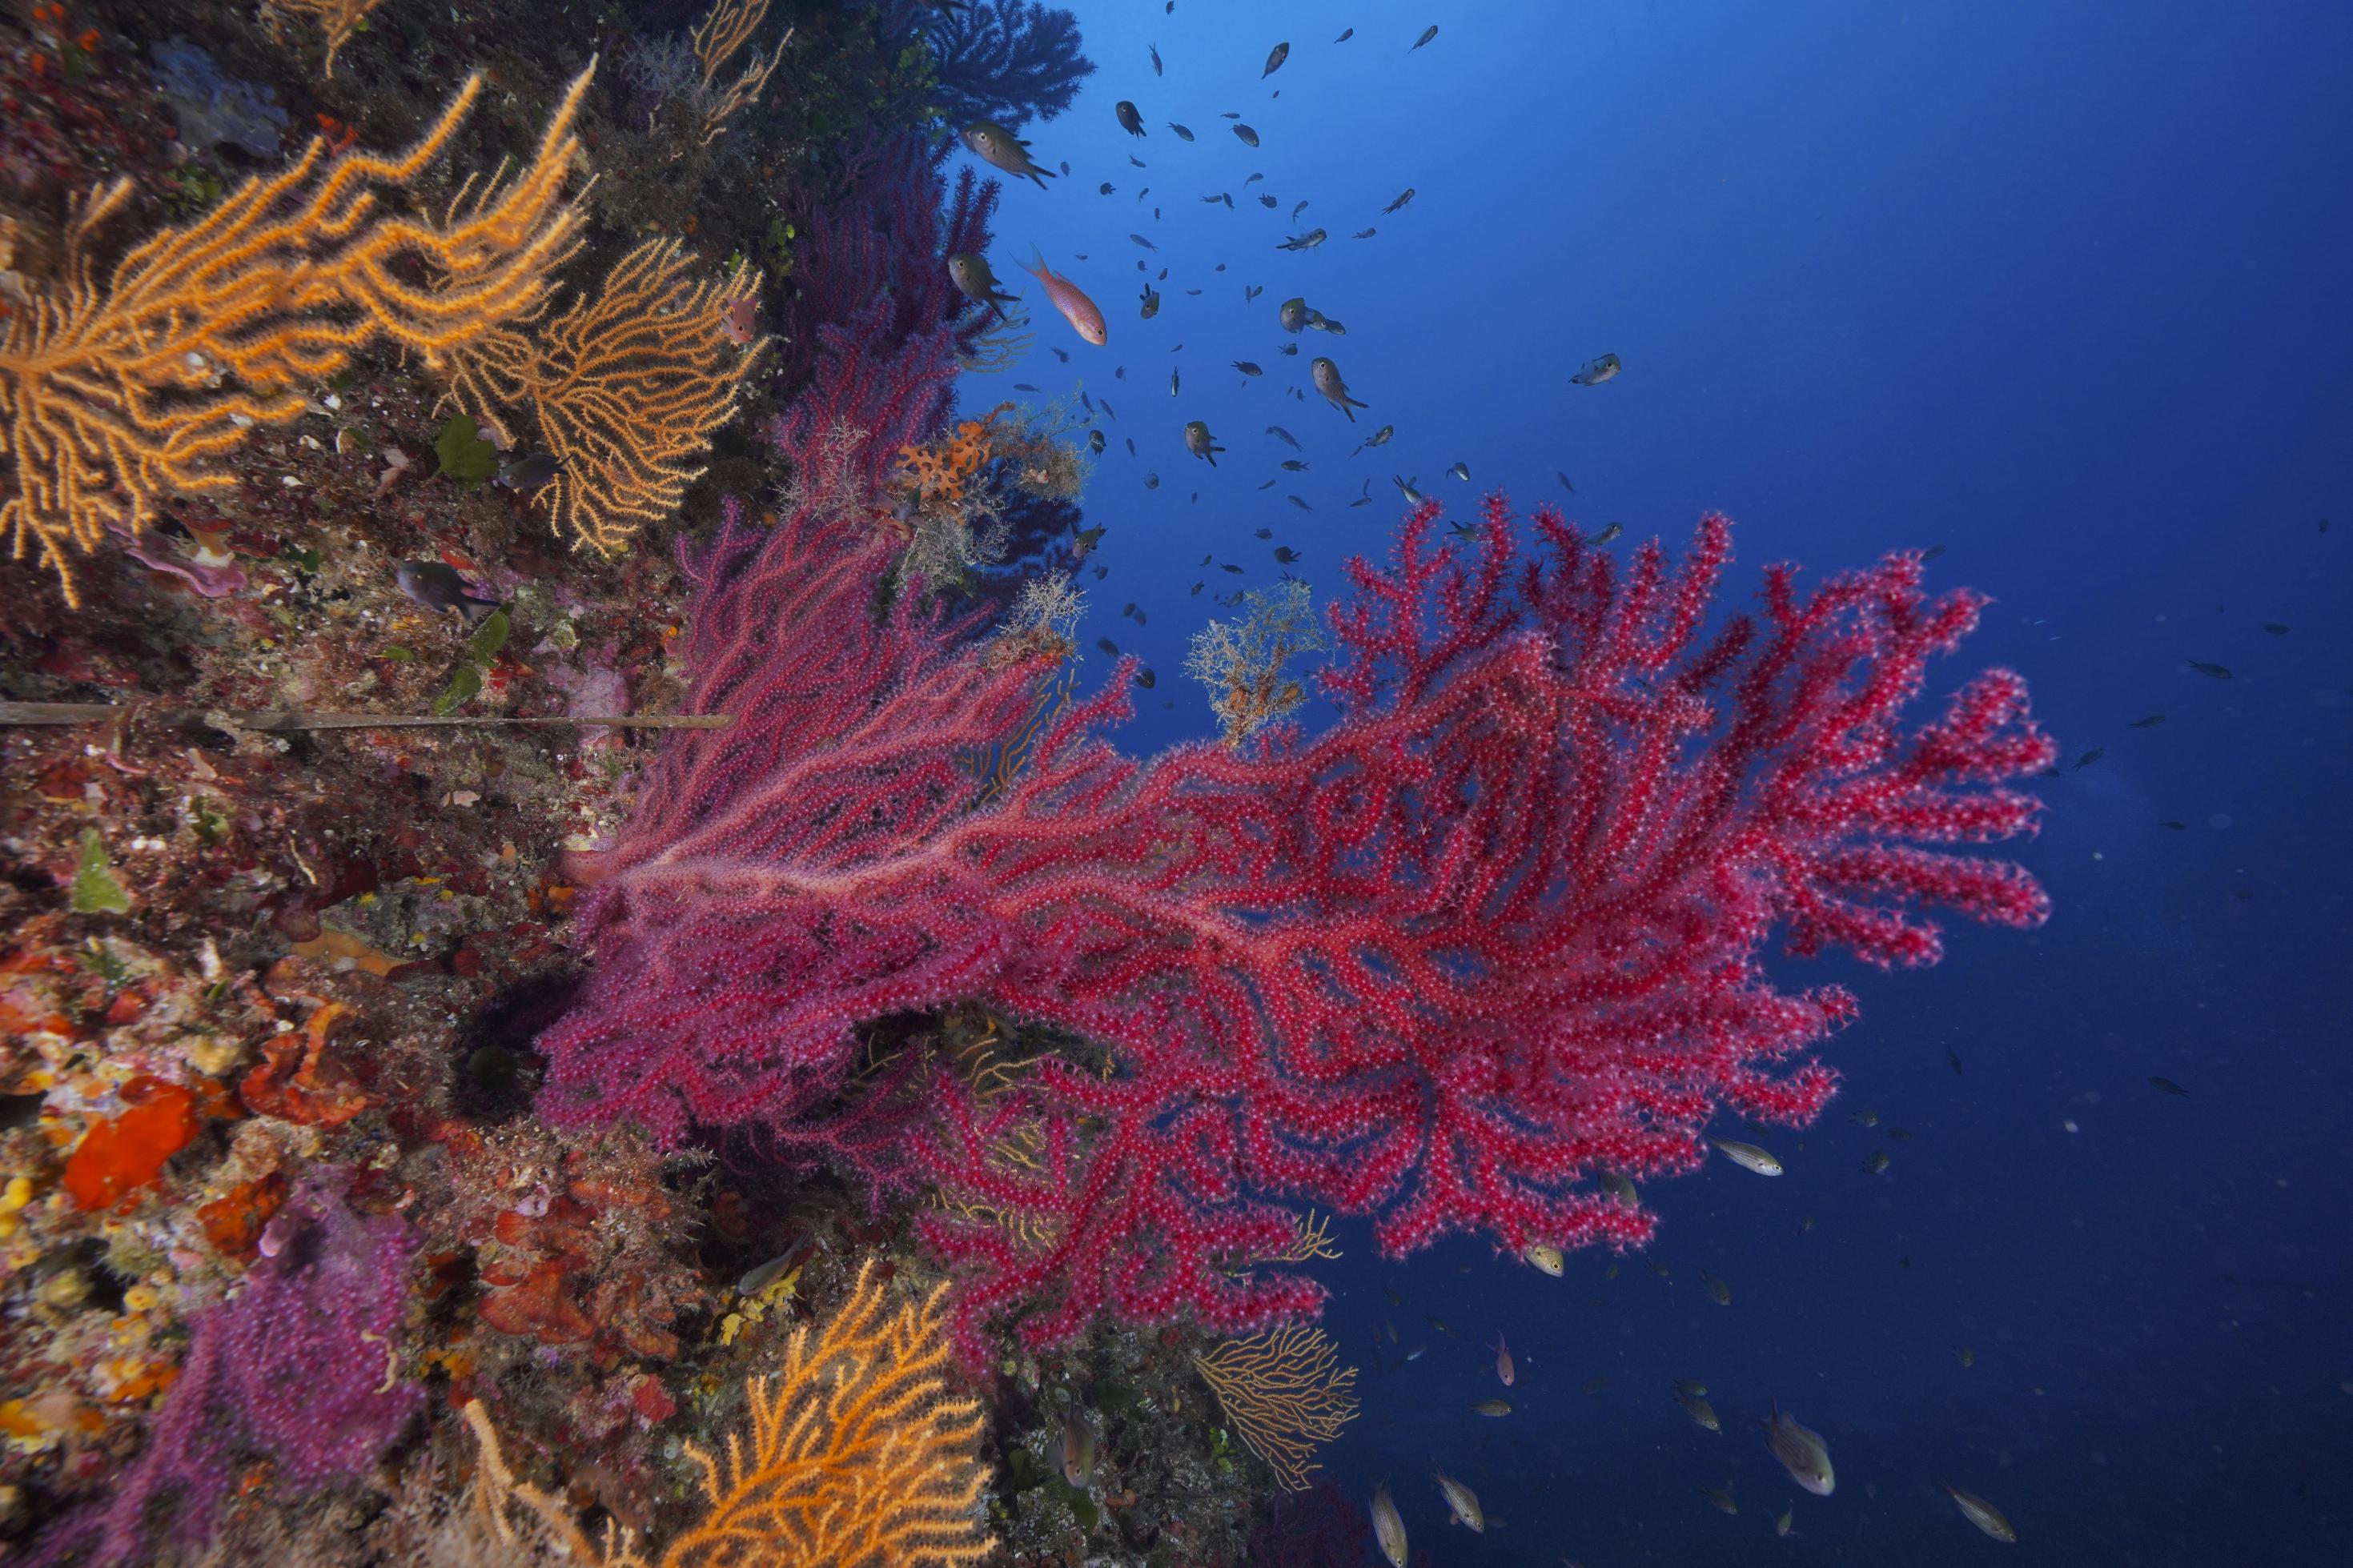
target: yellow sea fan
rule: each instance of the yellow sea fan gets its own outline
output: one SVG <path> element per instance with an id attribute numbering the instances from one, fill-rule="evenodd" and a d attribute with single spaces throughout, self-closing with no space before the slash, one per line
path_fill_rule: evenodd
<path id="1" fill-rule="evenodd" d="M 562 190 L 580 144 L 571 127 L 591 72 L 581 73 L 558 106 L 532 163 L 462 219 L 439 226 L 384 212 L 383 195 L 412 184 L 447 147 L 483 87 L 472 77 L 417 143 L 397 157 L 333 153 L 318 137 L 280 174 L 249 179 L 199 220 L 162 229 L 129 251 L 102 279 L 90 257 L 94 234 L 132 200 L 131 180 L 94 188 L 76 204 L 67 228 L 65 274 L 0 323 L 0 437 L 14 491 L 0 507 L 17 559 L 34 549 L 79 605 L 68 550 L 91 551 L 110 528 L 139 533 L 168 493 L 234 488 L 237 479 L 214 463 L 259 426 L 285 425 L 305 410 L 297 390 L 335 374 L 361 346 L 391 339 L 435 363 L 542 307 L 550 268 L 569 253 L 582 218 Z M 404 276 L 418 261 L 447 281 L 428 293 Z"/>
<path id="2" fill-rule="evenodd" d="M 988 1475 L 978 1456 L 984 1418 L 978 1400 L 950 1395 L 944 1284 L 921 1301 L 892 1308 L 871 1259 L 861 1268 L 849 1300 L 818 1331 L 796 1331 L 777 1373 L 750 1382 L 750 1441 L 731 1434 L 724 1465 L 690 1444 L 688 1451 L 702 1468 L 708 1513 L 664 1551 L 661 1568 L 743 1568 L 755 1563 L 825 1564 L 829 1568 L 949 1568 L 983 1560 L 995 1545 L 978 1521 Z"/>
<path id="3" fill-rule="evenodd" d="M 1284 1490 L 1304 1490 L 1316 1446 L 1333 1439 L 1358 1409 L 1352 1392 L 1356 1369 L 1336 1366 L 1336 1348 L 1318 1328 L 1292 1325 L 1247 1340 L 1226 1342 L 1192 1359 L 1243 1442 L 1269 1466 Z"/>
<path id="4" fill-rule="evenodd" d="M 979 1521 L 988 1475 L 979 1455 L 985 1416 L 977 1399 L 950 1394 L 944 1283 L 921 1301 L 892 1305 L 871 1259 L 862 1266 L 849 1297 L 821 1328 L 795 1331 L 777 1372 L 748 1381 L 750 1431 L 729 1436 L 724 1463 L 690 1443 L 685 1451 L 702 1468 L 706 1514 L 652 1558 L 631 1535 L 611 1531 L 593 1556 L 578 1529 L 551 1495 L 517 1482 L 501 1460 L 494 1434 L 477 1403 L 465 1412 L 483 1448 L 476 1500 L 496 1531 L 511 1539 L 517 1507 L 551 1529 L 574 1556 L 612 1568 L 957 1568 L 987 1559 L 996 1544 Z"/>

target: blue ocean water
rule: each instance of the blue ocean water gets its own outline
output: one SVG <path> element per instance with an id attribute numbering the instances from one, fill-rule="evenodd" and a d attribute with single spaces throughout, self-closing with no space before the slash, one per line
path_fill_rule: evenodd
<path id="1" fill-rule="evenodd" d="M 1096 72 L 1070 112 L 1026 132 L 1053 188 L 1011 184 L 997 223 L 1000 274 L 1039 305 L 1039 346 L 1003 375 L 966 377 L 963 401 L 986 408 L 1016 380 L 1109 401 L 1087 521 L 1107 526 L 1082 644 L 1108 635 L 1159 672 L 1123 743 L 1144 750 L 1210 730 L 1204 696 L 1177 673 L 1215 594 L 1275 582 L 1279 543 L 1325 602 L 1346 554 L 1385 548 L 1403 475 L 1466 519 L 1490 487 L 1678 544 L 1705 508 L 1738 520 L 1736 598 L 1773 559 L 1830 572 L 1898 547 L 1945 545 L 1933 579 L 1992 594 L 1983 630 L 1931 678 L 1930 701 L 1987 663 L 2021 668 L 2065 752 L 2039 837 L 2018 848 L 2057 905 L 2037 933 L 1953 929 L 1941 967 L 1890 978 L 1839 963 L 1782 965 L 1784 979 L 1853 985 L 1865 1016 L 1828 1048 L 1843 1091 L 1815 1129 L 1773 1138 L 1788 1174 L 1769 1182 L 1725 1164 L 1645 1190 L 1664 1223 L 1647 1257 L 1577 1254 L 1558 1280 L 1461 1239 L 1392 1266 L 1346 1226 L 1326 1324 L 1363 1371 L 1363 1414 L 1325 1459 L 1354 1499 L 1388 1477 L 1419 1551 L 1438 1563 L 2336 1563 L 2353 1554 L 2348 967 L 2352 762 L 2353 144 L 2343 89 L 2353 9 L 2322 3 L 1746 4 L 1683 0 L 1432 6 L 1139 1 L 1077 6 Z M 1755 1426 L 1775 1400 L 1824 1436 L 1839 1471 L 1831 1498 L 1798 1493 Z M 1110 344 L 1082 343 L 1010 263 L 1034 245 L 1103 305 Z M 1471 1483 L 1497 1521 L 1482 1538 L 1446 1528 L 1432 1462 Z M 1937 1483 L 1981 1493 L 2018 1527 L 2004 1548 L 1964 1522 Z M 1498 1389 L 1486 1341 L 1503 1332 L 1519 1364 L 1505 1419 L 1466 1412 Z M 1321 352 L 1367 405 L 1352 425 L 1306 384 Z M 1724 1430 L 1698 1428 L 1673 1402 L 1673 1379 L 1704 1382 Z M 1347 332 L 1284 334 L 1274 310 L 1296 294 Z M 1200 418 L 1229 448 L 1215 469 L 1186 454 L 1181 426 Z M 1604 352 L 1626 368 L 1598 388 L 1567 378 Z M 1166 267 L 1160 315 L 1138 320 L 1139 287 Z M 1138 103 L 1148 136 L 1115 125 L 1116 100 Z M 1316 226 L 1330 238 L 1301 253 L 1276 246 Z"/>

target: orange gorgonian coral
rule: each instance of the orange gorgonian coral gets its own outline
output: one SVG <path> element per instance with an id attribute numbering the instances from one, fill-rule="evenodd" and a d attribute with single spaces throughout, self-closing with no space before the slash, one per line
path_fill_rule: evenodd
<path id="1" fill-rule="evenodd" d="M 749 1382 L 750 1439 L 731 1433 L 724 1464 L 690 1443 L 686 1451 L 702 1468 L 707 1513 L 656 1557 L 647 1556 L 633 1537 L 609 1531 L 601 1553 L 595 1552 L 555 1496 L 517 1481 L 501 1458 L 495 1434 L 478 1403 L 465 1409 L 483 1452 L 475 1496 L 482 1516 L 500 1537 L 512 1542 L 520 1523 L 547 1531 L 573 1557 L 614 1568 L 744 1568 L 770 1563 L 848 1568 L 962 1568 L 987 1558 L 995 1544 L 978 1521 L 988 1474 L 978 1455 L 984 1419 L 978 1400 L 949 1394 L 944 1283 L 922 1300 L 892 1307 L 871 1258 L 861 1268 L 848 1301 L 819 1329 L 795 1331 L 777 1372 Z"/>
<path id="2" fill-rule="evenodd" d="M 1358 1409 L 1353 1393 L 1356 1369 L 1337 1365 L 1336 1348 L 1319 1329 L 1293 1324 L 1248 1340 L 1226 1342 L 1192 1359 L 1243 1442 L 1268 1465 L 1284 1490 L 1304 1490 L 1317 1445 L 1332 1441 Z"/>
<path id="3" fill-rule="evenodd" d="M 483 87 L 474 76 L 416 145 L 397 157 L 332 153 L 320 137 L 280 174 L 248 180 L 197 222 L 162 229 L 129 251 L 102 279 L 91 258 L 93 235 L 133 198 L 130 178 L 93 189 L 75 205 L 67 228 L 64 276 L 0 323 L 0 437 L 12 489 L 0 510 L 18 560 L 31 549 L 58 575 L 69 605 L 79 605 L 68 550 L 91 551 L 109 529 L 139 533 L 168 492 L 234 488 L 237 479 L 212 464 L 257 426 L 285 425 L 305 411 L 300 388 L 333 375 L 362 345 L 391 339 L 428 362 L 542 307 L 549 271 L 572 248 L 582 216 L 562 193 L 579 142 L 571 126 L 590 75 L 584 71 L 557 106 L 533 161 L 478 207 L 440 225 L 383 212 L 383 193 L 412 184 L 447 146 Z M 437 291 L 419 291 L 403 274 L 420 258 L 446 279 Z"/>
<path id="4" fill-rule="evenodd" d="M 327 47 L 323 72 L 325 78 L 332 79 L 336 57 L 342 47 L 364 24 L 367 15 L 382 4 L 384 0 L 263 0 L 261 13 L 272 28 L 282 36 L 293 18 L 305 16 L 316 21 L 324 35 Z"/>
<path id="5" fill-rule="evenodd" d="M 644 525 L 669 518 L 702 468 L 697 462 L 712 435 L 734 415 L 745 377 L 768 345 L 765 337 L 740 348 L 728 325 L 743 319 L 742 302 L 757 296 L 762 276 L 740 265 L 725 277 L 696 277 L 699 263 L 674 240 L 642 244 L 617 261 L 598 288 L 533 333 L 512 324 L 481 337 L 448 361 L 449 399 L 509 444 L 513 435 L 501 410 L 532 407 L 545 450 L 561 463 L 554 479 L 533 498 L 550 511 L 557 531 L 608 555 L 619 552 Z"/>
<path id="6" fill-rule="evenodd" d="M 871 1259 L 861 1268 L 849 1299 L 814 1337 L 807 1327 L 793 1334 L 779 1372 L 750 1384 L 750 1443 L 731 1434 L 725 1465 L 691 1446 L 688 1451 L 702 1468 L 709 1513 L 664 1552 L 661 1568 L 709 1568 L 757 1561 L 822 1563 L 837 1568 L 949 1568 L 983 1560 L 995 1545 L 977 1520 L 987 1475 L 978 1455 L 984 1416 L 977 1400 L 948 1394 L 949 1340 L 942 1284 L 924 1300 L 892 1310 Z"/>

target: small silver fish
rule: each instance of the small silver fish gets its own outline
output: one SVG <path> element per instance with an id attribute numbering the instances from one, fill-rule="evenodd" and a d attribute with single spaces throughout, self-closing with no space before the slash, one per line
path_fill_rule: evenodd
<path id="1" fill-rule="evenodd" d="M 1410 202 L 1416 194 L 1415 187 L 1408 187 L 1389 204 L 1382 209 L 1384 215 L 1393 214 L 1401 209 Z"/>
<path id="2" fill-rule="evenodd" d="M 1678 1402 L 1695 1425 L 1712 1432 L 1720 1432 L 1721 1428 L 1717 1415 L 1704 1397 L 1703 1389 L 1701 1393 L 1686 1393 L 1679 1395 Z"/>
<path id="3" fill-rule="evenodd" d="M 1157 54 L 1156 44 L 1148 45 L 1148 50 L 1152 65 L 1156 78 L 1163 75 L 1163 68 L 1161 58 Z"/>
<path id="4" fill-rule="evenodd" d="M 1776 1402 L 1770 1418 L 1759 1424 L 1765 1428 L 1768 1446 L 1797 1484 L 1815 1496 L 1831 1496 L 1835 1487 L 1834 1472 L 1825 1445 L 1820 1436 L 1778 1409 Z"/>
<path id="5" fill-rule="evenodd" d="M 1286 331 L 1297 332 L 1304 327 L 1314 313 L 1302 297 L 1294 297 L 1282 302 L 1278 309 L 1278 321 Z"/>
<path id="6" fill-rule="evenodd" d="M 1466 462 L 1457 461 L 1447 469 L 1448 476 L 1467 482 L 1471 477 Z"/>
<path id="7" fill-rule="evenodd" d="M 1118 123 L 1133 136 L 1143 137 L 1147 134 L 1135 104 L 1129 100 L 1121 100 L 1114 104 L 1114 113 Z"/>
<path id="8" fill-rule="evenodd" d="M 1254 148 L 1260 147 L 1260 138 L 1254 129 L 1246 124 L 1238 123 L 1231 128 L 1236 135 L 1245 145 Z"/>
<path id="9" fill-rule="evenodd" d="M 1408 1568 L 1408 1539 L 1405 1527 L 1398 1512 L 1385 1479 L 1377 1486 L 1368 1510 L 1374 1533 L 1383 1553 L 1393 1568 Z"/>
<path id="10" fill-rule="evenodd" d="M 746 1299 L 757 1297 L 783 1276 L 793 1257 L 793 1252 L 789 1250 L 748 1271 L 739 1278 L 736 1287 L 738 1296 Z"/>
<path id="11" fill-rule="evenodd" d="M 1266 427 L 1265 433 L 1275 437 L 1296 450 L 1303 450 L 1297 439 L 1282 426 L 1271 425 Z"/>
<path id="12" fill-rule="evenodd" d="M 1590 362 L 1571 377 L 1572 384 L 1582 385 L 1599 385 L 1616 377 L 1623 366 L 1616 353 L 1606 353 Z"/>
<path id="13" fill-rule="evenodd" d="M 1184 427 L 1184 437 L 1187 448 L 1193 455 L 1206 459 L 1213 468 L 1217 466 L 1214 454 L 1227 450 L 1223 446 L 1213 445 L 1214 438 L 1205 421 L 1198 420 L 1189 421 Z"/>
<path id="14" fill-rule="evenodd" d="M 1623 533 L 1622 522 L 1613 521 L 1591 541 L 1593 546 L 1599 547 L 1605 546 L 1612 542 Z"/>
<path id="15" fill-rule="evenodd" d="M 1106 443 L 1104 434 L 1101 429 L 1091 430 L 1088 438 L 1088 446 L 1091 452 L 1099 455 L 1104 450 Z"/>
<path id="16" fill-rule="evenodd" d="M 1571 494 L 1575 493 L 1574 486 L 1563 470 L 1556 470 L 1556 477 L 1567 491 Z"/>
<path id="17" fill-rule="evenodd" d="M 1414 483 L 1401 477 L 1393 476 L 1393 482 L 1399 490 L 1409 505 L 1417 506 L 1420 505 L 1424 499 L 1416 488 Z"/>
<path id="18" fill-rule="evenodd" d="M 1366 447 L 1376 447 L 1387 443 L 1394 434 L 1394 426 L 1385 425 L 1366 439 L 1363 444 Z"/>
<path id="19" fill-rule="evenodd" d="M 1491 1348 L 1495 1352 L 1497 1374 L 1504 1386 L 1512 1386 L 1515 1381 L 1515 1367 L 1504 1335 L 1499 1331 L 1497 1341 Z"/>
<path id="20" fill-rule="evenodd" d="M 1276 248 L 1284 250 L 1302 251 L 1314 248 L 1324 243 L 1327 237 L 1326 231 L 1318 226 L 1303 235 L 1292 237 L 1278 245 Z"/>
<path id="21" fill-rule="evenodd" d="M 961 140 L 976 155 L 1012 176 L 1031 178 L 1042 189 L 1050 172 L 1039 167 L 1030 157 L 1028 143 L 995 122 L 984 119 L 972 121 L 961 133 Z"/>
<path id="22" fill-rule="evenodd" d="M 1148 281 L 1143 287 L 1141 300 L 1141 319 L 1150 320 L 1156 314 L 1161 303 L 1161 297 L 1152 287 Z"/>
<path id="23" fill-rule="evenodd" d="M 1740 1167 L 1760 1175 L 1778 1176 L 1783 1173 L 1783 1166 L 1771 1152 L 1757 1145 L 1736 1141 L 1711 1138 L 1705 1141 L 1713 1147 Z"/>
<path id="24" fill-rule="evenodd" d="M 1449 1476 L 1441 1468 L 1434 1470 L 1434 1475 L 1450 1509 L 1453 1519 L 1467 1526 L 1475 1533 L 1484 1533 L 1484 1513 L 1476 1496 L 1466 1485 Z"/>
<path id="25" fill-rule="evenodd" d="M 1334 44 L 1344 43 L 1353 37 L 1354 30 L 1352 26 L 1346 28 L 1334 40 Z"/>
<path id="26" fill-rule="evenodd" d="M 1499 1418 L 1509 1415 L 1512 1412 L 1512 1407 L 1508 1402 L 1501 1398 L 1487 1398 L 1473 1403 L 1468 1407 L 1475 1414 L 1493 1418 Z"/>
<path id="27" fill-rule="evenodd" d="M 1099 195 L 1107 196 L 1114 193 L 1114 187 L 1112 182 L 1104 181 L 1099 184 Z"/>
<path id="28" fill-rule="evenodd" d="M 1196 140 L 1193 132 L 1187 128 L 1176 122 L 1167 122 L 1167 128 L 1184 141 L 1189 142 Z"/>
<path id="29" fill-rule="evenodd" d="M 1940 1485 L 1952 1499 L 1965 1518 L 1991 1539 L 2007 1543 L 2015 1543 L 2018 1538 L 2014 1528 L 2000 1510 L 1986 1500 L 1941 1481 Z"/>
<path id="30" fill-rule="evenodd" d="M 1312 361 L 1311 373 L 1315 389 L 1354 423 L 1352 407 L 1369 405 L 1352 397 L 1335 363 L 1328 357 L 1320 356 Z"/>
<path id="31" fill-rule="evenodd" d="M 947 264 L 952 280 L 960 292 L 976 303 L 986 303 L 995 309 L 999 319 L 1004 317 L 1003 306 L 1018 303 L 1017 298 L 1006 293 L 985 257 L 976 253 L 963 252 L 949 255 Z"/>
<path id="32" fill-rule="evenodd" d="M 1144 248 L 1156 251 L 1156 245 L 1147 237 L 1137 234 L 1131 233 L 1129 237 L 1132 242 Z"/>
<path id="33" fill-rule="evenodd" d="M 1352 234 L 1352 238 L 1360 240 L 1374 237 L 1377 231 L 1372 227 L 1368 227 Z"/>
<path id="34" fill-rule="evenodd" d="M 1254 377 L 1263 375 L 1262 368 L 1252 362 L 1241 361 L 1231 362 L 1233 368 L 1246 375 Z"/>
<path id="35" fill-rule="evenodd" d="M 1283 64 L 1291 48 L 1287 41 L 1278 43 L 1270 53 L 1261 73 L 1261 80 L 1271 75 Z"/>
<path id="36" fill-rule="evenodd" d="M 1180 381 L 1180 372 L 1172 369 L 1169 389 L 1172 397 L 1179 395 Z"/>
<path id="37" fill-rule="evenodd" d="M 1434 39 L 1440 30 L 1438 26 L 1433 24 L 1426 29 L 1414 45 L 1409 47 L 1409 52 L 1415 52 Z"/>
<path id="38" fill-rule="evenodd" d="M 1284 459 L 1280 465 L 1285 471 L 1298 472 L 1306 471 L 1310 466 L 1306 461 L 1299 459 Z"/>
<path id="39" fill-rule="evenodd" d="M 1082 1490 L 1088 1486 L 1094 1460 L 1096 1442 L 1094 1433 L 1084 1418 L 1075 1411 L 1066 1416 L 1061 1433 L 1061 1465 L 1064 1479 L 1072 1487 Z"/>

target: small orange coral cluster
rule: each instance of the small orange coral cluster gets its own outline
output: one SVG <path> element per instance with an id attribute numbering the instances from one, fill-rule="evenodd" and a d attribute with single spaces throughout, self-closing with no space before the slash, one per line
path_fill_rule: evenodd
<path id="1" fill-rule="evenodd" d="M 934 447 L 902 446 L 898 451 L 900 477 L 913 489 L 919 503 L 959 507 L 966 498 L 966 483 L 988 463 L 1000 435 L 998 421 L 1014 405 L 1008 403 L 997 405 L 978 420 L 958 422 L 953 436 Z"/>
<path id="2" fill-rule="evenodd" d="M 185 1087 L 142 1076 L 125 1084 L 120 1093 L 127 1108 L 119 1117 L 93 1121 L 64 1167 L 63 1184 L 78 1206 L 85 1210 L 111 1208 L 156 1180 L 166 1162 L 194 1139 L 200 1127 L 194 1095 Z"/>
<path id="3" fill-rule="evenodd" d="M 543 1344 L 592 1343 L 603 1353 L 628 1352 L 659 1362 L 677 1357 L 680 1342 L 669 1328 L 679 1311 L 663 1282 L 628 1259 L 617 1258 L 595 1226 L 616 1203 L 610 1188 L 575 1179 L 540 1217 L 509 1208 L 495 1215 L 492 1231 L 501 1256 L 481 1265 L 481 1279 L 489 1289 L 480 1307 L 482 1321 L 501 1332 L 533 1337 Z M 658 1188 L 629 1192 L 631 1212 L 642 1221 L 656 1226 L 670 1216 L 672 1205 Z"/>

